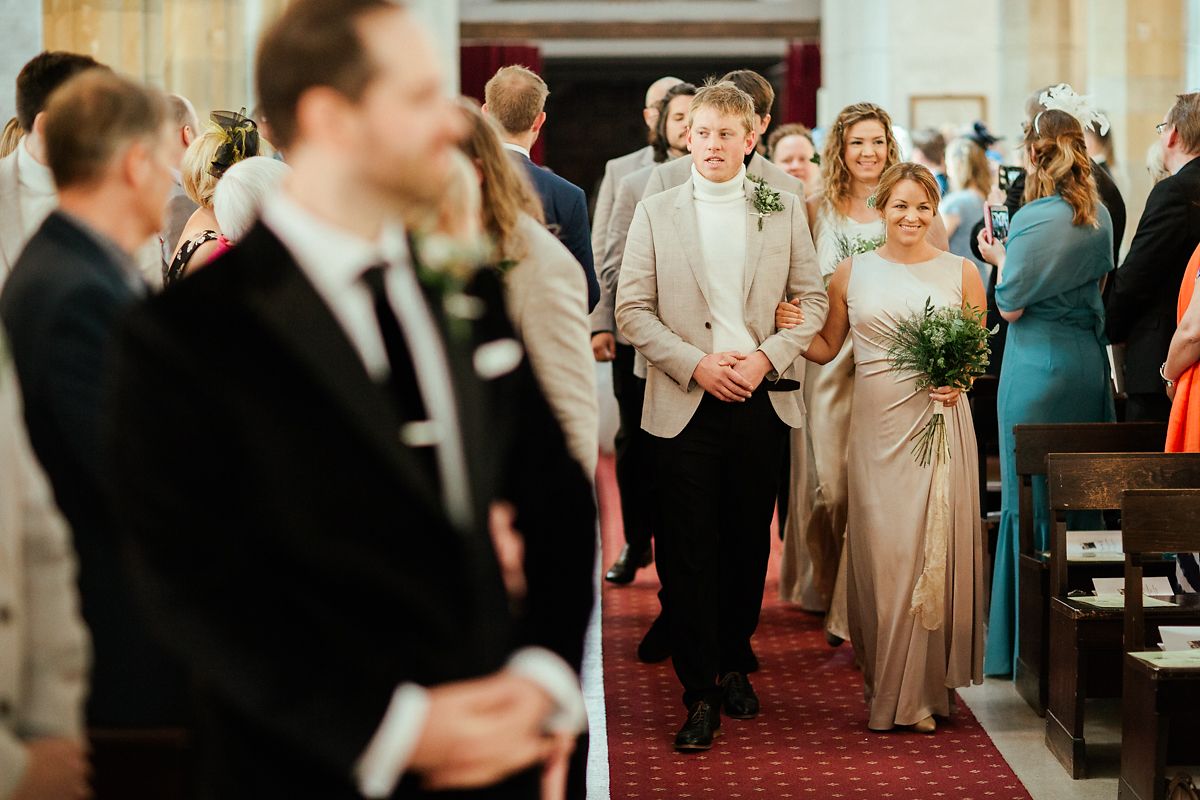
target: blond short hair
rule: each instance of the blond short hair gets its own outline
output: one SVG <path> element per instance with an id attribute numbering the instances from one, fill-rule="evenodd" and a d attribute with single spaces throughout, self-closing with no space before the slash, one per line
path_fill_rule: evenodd
<path id="1" fill-rule="evenodd" d="M 544 107 L 549 90 L 543 79 L 531 70 L 523 66 L 511 65 L 500 68 L 485 85 L 485 99 L 489 115 L 495 119 L 508 134 L 519 134 L 531 129 Z"/>
<path id="2" fill-rule="evenodd" d="M 703 108 L 709 108 L 722 115 L 734 116 L 741 121 L 747 133 L 756 130 L 754 102 L 750 95 L 727 81 L 717 83 L 707 83 L 696 92 L 688 114 L 688 128 L 692 126 L 696 114 Z"/>

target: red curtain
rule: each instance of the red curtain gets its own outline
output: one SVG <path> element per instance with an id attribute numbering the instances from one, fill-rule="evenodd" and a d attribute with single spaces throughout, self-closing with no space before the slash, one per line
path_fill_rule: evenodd
<path id="1" fill-rule="evenodd" d="M 539 74 L 543 73 L 543 62 L 540 48 L 531 44 L 507 43 L 464 45 L 460 47 L 461 94 L 477 99 L 480 103 L 484 103 L 484 88 L 488 80 L 502 67 L 510 65 L 524 66 Z M 540 139 L 535 144 L 531 154 L 536 163 L 543 164 L 543 144 Z"/>
<path id="2" fill-rule="evenodd" d="M 786 89 L 782 104 L 783 122 L 798 122 L 810 127 L 817 123 L 817 93 L 821 83 L 821 56 L 819 42 L 792 42 L 788 49 L 786 77 Z"/>

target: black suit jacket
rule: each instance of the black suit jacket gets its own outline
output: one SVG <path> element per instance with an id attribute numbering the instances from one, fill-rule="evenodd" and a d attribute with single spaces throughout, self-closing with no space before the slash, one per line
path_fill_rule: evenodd
<path id="1" fill-rule="evenodd" d="M 1112 343 L 1126 342 L 1126 387 L 1129 394 L 1161 393 L 1164 388 L 1158 371 L 1166 356 L 1176 325 L 1176 306 L 1179 289 L 1185 268 L 1200 241 L 1200 159 L 1194 159 L 1172 176 L 1165 178 L 1151 190 L 1128 255 L 1115 274 L 1115 283 L 1107 303 L 1107 332 Z"/>
<path id="2" fill-rule="evenodd" d="M 145 602 L 156 616 L 163 636 L 190 667 L 204 713 L 202 790 L 207 798 L 357 797 L 350 771 L 376 730 L 396 685 L 410 680 L 426 686 L 483 675 L 501 667 L 517 643 L 547 645 L 578 665 L 591 601 L 595 511 L 589 483 L 567 453 L 564 440 L 527 366 L 488 382 L 475 375 L 471 349 L 482 342 L 511 335 L 494 275 L 486 272 L 476 286 L 488 312 L 473 324 L 469 341 L 446 333 L 478 524 L 464 530 L 452 524 L 444 512 L 436 479 L 399 439 L 397 421 L 382 389 L 371 381 L 350 341 L 278 239 L 260 224 L 223 258 L 133 312 L 120 337 L 112 402 L 115 505 L 130 537 Z M 529 589 L 526 614 L 512 615 L 486 528 L 488 503 L 499 496 L 513 500 L 526 542 Z M 533 797 L 536 783 L 527 774 L 486 796 Z M 410 780 L 396 796 L 420 796 Z"/>
<path id="3" fill-rule="evenodd" d="M 515 151 L 508 152 L 524 166 L 541 200 L 546 224 L 575 257 L 584 270 L 588 286 L 588 308 L 590 313 L 600 300 L 600 288 L 595 272 L 588 217 L 586 196 L 582 189 L 543 167 L 536 164 L 523 154 Z"/>
<path id="4" fill-rule="evenodd" d="M 53 212 L 28 243 L 0 294 L 0 314 L 6 327 L 24 397 L 25 418 L 32 446 L 53 487 L 56 500 L 70 524 L 79 560 L 79 579 L 82 614 L 93 636 L 93 666 L 87 716 L 92 727 L 138 727 L 181 723 L 185 704 L 182 672 L 151 639 L 140 616 L 135 613 L 118 551 L 118 539 L 104 498 L 101 406 L 107 352 L 118 317 L 137 297 L 131 278 L 117 261 L 118 256 L 66 214 Z"/>

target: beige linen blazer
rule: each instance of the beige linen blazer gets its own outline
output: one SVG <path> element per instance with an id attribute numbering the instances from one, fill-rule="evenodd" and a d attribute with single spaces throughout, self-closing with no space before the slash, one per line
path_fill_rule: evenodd
<path id="1" fill-rule="evenodd" d="M 551 409 L 564 432 L 570 453 L 581 464 L 589 479 L 593 479 L 598 457 L 598 404 L 596 396 L 595 371 L 588 321 L 586 279 L 575 258 L 559 240 L 531 217 L 523 215 L 517 232 L 528 241 L 529 253 L 506 273 L 504 279 L 506 306 L 516 332 L 526 350 L 534 373 Z"/>
<path id="2" fill-rule="evenodd" d="M 597 192 L 591 226 L 592 248 L 597 267 L 604 257 L 604 251 L 608 226 L 616 190 L 622 178 L 636 170 L 654 163 L 654 152 L 652 147 L 648 145 L 634 152 L 606 161 L 604 174 Z"/>
<path id="3" fill-rule="evenodd" d="M 0 797 L 8 797 L 24 774 L 26 759 L 24 739 L 48 736 L 83 738 L 83 705 L 87 689 L 90 640 L 79 611 L 76 583 L 76 559 L 67 526 L 53 503 L 51 490 L 26 438 L 16 376 L 4 343 L 0 338 L 0 699 L 10 712 L 0 717 Z"/>
<path id="4" fill-rule="evenodd" d="M 679 434 L 692 418 L 705 392 L 691 378 L 701 359 L 713 351 L 706 261 L 699 249 L 699 233 L 691 178 L 683 185 L 643 200 L 638 206 L 629 233 L 616 296 L 616 319 L 620 331 L 649 362 L 641 427 L 653 435 L 669 439 Z M 747 178 L 743 183 L 746 199 L 745 317 L 749 333 L 774 367 L 766 380 L 798 379 L 793 365 L 823 326 L 829 308 L 801 198 L 788 193 L 779 194 L 785 209 L 765 216 L 761 232 L 752 200 L 756 185 Z M 805 413 L 801 389 L 769 393 L 778 418 L 794 429 L 804 426 Z M 794 329 L 776 332 L 774 317 L 776 306 L 783 299 L 799 297 L 806 321 Z"/>

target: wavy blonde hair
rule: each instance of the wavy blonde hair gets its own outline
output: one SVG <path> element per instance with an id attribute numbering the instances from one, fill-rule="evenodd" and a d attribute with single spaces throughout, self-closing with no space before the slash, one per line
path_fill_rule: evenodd
<path id="1" fill-rule="evenodd" d="M 1097 211 L 1099 198 L 1081 126 L 1076 118 L 1060 110 L 1047 110 L 1036 115 L 1025 136 L 1024 143 L 1032 170 L 1026 178 L 1024 197 L 1026 203 L 1058 193 L 1074 209 L 1073 224 L 1099 226 Z"/>
<path id="2" fill-rule="evenodd" d="M 869 120 L 877 120 L 884 129 L 887 146 L 887 155 L 884 166 L 884 171 L 901 161 L 899 147 L 892 130 L 890 115 L 880 106 L 865 102 L 849 105 L 842 110 L 830 128 L 826 138 L 821 160 L 821 172 L 823 185 L 822 202 L 835 211 L 842 212 L 851 196 L 850 189 L 852 177 L 845 160 L 845 143 L 848 131 L 857 123 Z"/>
<path id="3" fill-rule="evenodd" d="M 211 173 L 212 163 L 220 146 L 227 140 L 220 127 L 210 122 L 200 134 L 190 144 L 185 152 L 180 166 L 182 187 L 189 198 L 200 206 L 209 209 L 213 208 L 213 199 L 219 178 Z"/>
<path id="4" fill-rule="evenodd" d="M 544 225 L 544 215 L 540 200 L 528 178 L 503 148 L 497 124 L 484 116 L 477 102 L 468 98 L 460 98 L 459 106 L 468 121 L 469 134 L 459 147 L 482 173 L 483 215 L 484 228 L 494 239 L 500 259 L 519 261 L 528 254 L 528 243 L 518 230 L 522 212 Z"/>

